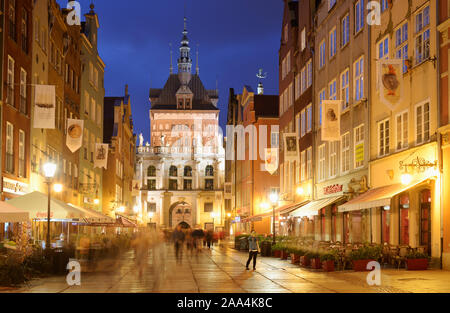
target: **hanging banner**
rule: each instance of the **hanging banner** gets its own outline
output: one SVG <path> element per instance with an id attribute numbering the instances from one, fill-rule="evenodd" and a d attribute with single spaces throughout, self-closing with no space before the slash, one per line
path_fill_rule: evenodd
<path id="1" fill-rule="evenodd" d="M 278 148 L 265 148 L 265 170 L 269 172 L 271 175 L 277 171 L 279 165 L 278 156 Z"/>
<path id="2" fill-rule="evenodd" d="M 225 182 L 224 185 L 224 199 L 232 199 L 232 183 L 230 182 Z"/>
<path id="3" fill-rule="evenodd" d="M 55 107 L 56 109 L 55 86 L 53 85 L 35 85 L 35 96 L 34 115 L 33 128 L 50 129 L 55 129 Z"/>
<path id="4" fill-rule="evenodd" d="M 67 129 L 66 144 L 69 149 L 72 153 L 78 150 L 82 145 L 83 134 L 84 126 L 84 122 L 83 120 L 71 119 L 67 119 Z"/>
<path id="5" fill-rule="evenodd" d="M 98 143 L 96 143 L 95 148 L 95 152 L 94 157 L 95 155 L 94 164 L 94 168 L 98 167 L 99 168 L 103 168 L 107 169 L 108 149 L 108 144 Z"/>
<path id="6" fill-rule="evenodd" d="M 139 196 L 140 188 L 141 190 L 140 184 L 140 180 L 133 180 L 132 183 L 132 196 Z"/>
<path id="7" fill-rule="evenodd" d="M 403 81 L 402 77 L 403 71 L 403 60 L 399 59 L 384 59 L 378 61 L 377 64 L 378 89 L 380 97 L 380 101 L 386 105 L 390 110 L 394 110 L 400 102 L 403 94 Z"/>
<path id="8" fill-rule="evenodd" d="M 342 106 L 343 100 L 323 100 L 322 105 L 322 117 L 321 140 L 324 141 L 340 141 L 340 109 Z"/>
<path id="9" fill-rule="evenodd" d="M 297 134 L 295 133 L 284 133 L 284 160 L 287 161 L 294 161 L 298 160 L 299 155 L 298 150 L 298 143 Z"/>

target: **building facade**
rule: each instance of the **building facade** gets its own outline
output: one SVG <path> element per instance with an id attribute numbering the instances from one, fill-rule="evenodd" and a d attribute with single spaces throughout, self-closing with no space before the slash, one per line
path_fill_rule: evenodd
<path id="1" fill-rule="evenodd" d="M 94 168 L 94 160 L 95 144 L 103 142 L 103 100 L 105 95 L 104 82 L 104 77 L 105 65 L 99 55 L 97 45 L 99 24 L 98 17 L 94 10 L 94 5 L 91 4 L 89 13 L 85 14 L 85 22 L 82 23 L 80 45 L 81 43 L 81 59 L 82 67 L 80 93 L 81 101 L 80 115 L 84 122 L 84 138 L 82 147 L 79 152 L 80 194 L 80 204 L 81 206 L 101 211 L 103 206 L 102 197 L 103 168 Z"/>
<path id="2" fill-rule="evenodd" d="M 144 146 L 142 137 L 138 148 L 135 178 L 139 183 L 140 189 L 136 201 L 143 223 L 154 223 L 162 227 L 173 228 L 180 224 L 184 227 L 193 227 L 198 226 L 208 229 L 224 227 L 225 213 L 223 202 L 224 158 L 223 139 L 218 127 L 219 111 L 217 107 L 218 97 L 217 90 L 206 90 L 199 76 L 198 61 L 195 74 L 191 73 L 192 64 L 185 20 L 178 61 L 178 73 L 173 75 L 171 66 L 168 80 L 163 89 L 150 89 L 150 119 L 151 137 L 150 144 Z"/>

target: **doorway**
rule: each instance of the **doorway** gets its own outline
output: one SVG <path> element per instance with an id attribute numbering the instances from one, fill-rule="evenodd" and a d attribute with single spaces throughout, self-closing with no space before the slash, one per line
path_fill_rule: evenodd
<path id="1" fill-rule="evenodd" d="M 427 255 L 431 255 L 431 192 L 428 188 L 420 193 L 420 246 L 426 246 Z"/>

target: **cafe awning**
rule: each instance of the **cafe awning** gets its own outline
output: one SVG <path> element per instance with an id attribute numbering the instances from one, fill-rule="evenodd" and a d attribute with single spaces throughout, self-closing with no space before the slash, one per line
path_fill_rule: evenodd
<path id="1" fill-rule="evenodd" d="M 29 221 L 29 213 L 18 208 L 10 204 L 3 201 L 0 201 L 0 223 L 16 223 L 25 222 Z"/>
<path id="2" fill-rule="evenodd" d="M 408 185 L 398 184 L 389 185 L 371 189 L 355 198 L 338 207 L 338 212 L 344 212 L 353 211 L 372 208 L 376 207 L 389 206 L 391 203 L 391 198 L 421 183 L 427 179 L 417 181 Z"/>
<path id="3" fill-rule="evenodd" d="M 48 195 L 47 195 L 37 191 L 8 200 L 7 203 L 16 207 L 29 213 L 29 219 L 45 220 L 47 219 Z M 51 198 L 50 205 L 51 210 L 50 215 L 51 220 L 55 221 L 62 220 L 60 221 L 84 222 L 83 218 L 86 216 L 86 213 L 59 200 Z"/>
<path id="4" fill-rule="evenodd" d="M 138 225 L 136 223 L 129 219 L 123 216 L 119 215 L 118 214 L 116 221 L 116 226 L 119 227 L 138 227 Z"/>
<path id="5" fill-rule="evenodd" d="M 69 203 L 68 205 L 69 205 L 79 210 L 84 212 L 85 214 L 84 220 L 89 224 L 94 226 L 98 226 L 100 225 L 104 226 L 108 226 L 108 224 L 113 225 L 116 221 L 112 218 L 108 216 L 89 208 L 85 208 L 76 206 Z"/>
<path id="6" fill-rule="evenodd" d="M 293 203 L 282 206 L 275 209 L 275 214 L 286 214 L 300 207 L 306 203 L 307 202 L 301 202 L 299 203 Z M 248 217 L 242 220 L 241 222 L 255 222 L 260 221 L 264 218 L 273 216 L 273 210 L 269 210 L 269 211 L 263 213 Z"/>
<path id="7" fill-rule="evenodd" d="M 297 217 L 311 216 L 318 215 L 318 211 L 323 208 L 329 205 L 339 201 L 345 197 L 343 196 L 334 196 L 336 197 L 331 197 L 318 200 L 312 201 L 305 205 L 290 213 L 290 216 Z"/>

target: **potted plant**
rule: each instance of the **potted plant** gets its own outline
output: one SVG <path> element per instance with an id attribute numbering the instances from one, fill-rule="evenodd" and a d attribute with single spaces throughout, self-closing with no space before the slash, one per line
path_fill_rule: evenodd
<path id="1" fill-rule="evenodd" d="M 320 261 L 322 262 L 322 266 L 323 270 L 327 272 L 331 272 L 334 271 L 335 267 L 335 261 L 337 260 L 337 256 L 335 252 L 325 252 L 327 253 L 323 253 L 320 257 Z"/>
<path id="2" fill-rule="evenodd" d="M 378 260 L 381 256 L 381 247 L 377 246 L 367 246 L 367 245 L 351 252 L 350 255 L 351 261 L 352 259 L 353 267 L 354 271 L 368 271 L 367 266 L 369 262 Z"/>
<path id="3" fill-rule="evenodd" d="M 300 261 L 300 248 L 299 248 L 296 246 L 291 246 L 290 245 L 289 250 L 291 257 L 291 263 L 294 264 L 298 264 Z"/>
<path id="4" fill-rule="evenodd" d="M 321 264 L 320 257 L 320 253 L 316 251 L 311 251 L 307 253 L 307 254 L 310 260 L 310 265 L 312 269 L 319 269 L 322 267 Z"/>
<path id="5" fill-rule="evenodd" d="M 281 244 L 280 243 L 276 243 L 276 244 L 272 246 L 273 256 L 277 258 L 280 258 L 281 256 L 281 251 L 283 248 Z"/>
<path id="6" fill-rule="evenodd" d="M 310 262 L 309 251 L 305 249 L 306 250 L 302 250 L 300 254 L 303 254 L 300 257 L 300 265 L 304 267 L 308 267 L 310 264 Z"/>
<path id="7" fill-rule="evenodd" d="M 283 260 L 287 260 L 287 259 L 289 256 L 289 252 L 288 252 L 286 244 L 281 244 L 282 246 L 280 258 Z"/>
<path id="8" fill-rule="evenodd" d="M 428 255 L 424 253 L 412 251 L 407 254 L 406 259 L 406 269 L 409 270 L 427 270 L 428 266 Z"/>

